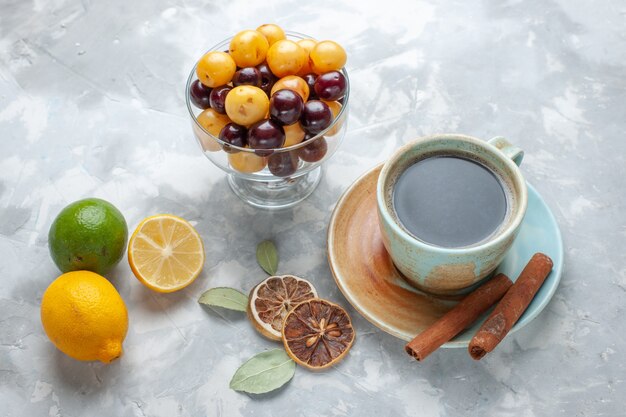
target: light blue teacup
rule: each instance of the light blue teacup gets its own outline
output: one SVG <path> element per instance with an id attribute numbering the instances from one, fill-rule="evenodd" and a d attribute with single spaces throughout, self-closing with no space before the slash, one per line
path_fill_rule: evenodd
<path id="1" fill-rule="evenodd" d="M 417 139 L 403 146 L 394 153 L 384 165 L 379 177 L 377 187 L 377 204 L 381 230 L 384 244 L 396 267 L 406 278 L 409 283 L 419 289 L 430 293 L 446 295 L 467 292 L 492 272 L 502 260 L 513 242 L 519 230 L 527 208 L 527 187 L 519 166 L 523 157 L 522 150 L 513 146 L 502 137 L 494 138 L 487 142 L 468 136 L 456 134 L 442 134 Z M 393 206 L 393 192 L 395 183 L 406 168 L 420 160 L 437 155 L 457 156 L 473 160 L 493 171 L 500 179 L 507 195 L 507 213 L 504 220 L 492 235 L 485 240 L 472 245 L 458 248 L 449 248 L 437 246 L 423 241 L 410 234 L 398 219 Z"/>

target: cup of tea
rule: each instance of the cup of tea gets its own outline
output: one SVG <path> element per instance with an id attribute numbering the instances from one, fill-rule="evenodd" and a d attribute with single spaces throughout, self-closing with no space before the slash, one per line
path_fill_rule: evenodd
<path id="1" fill-rule="evenodd" d="M 417 139 L 399 148 L 383 166 L 377 184 L 377 207 L 384 244 L 395 265 L 411 285 L 426 292 L 443 295 L 461 293 L 471 289 L 492 272 L 502 260 L 516 237 L 527 209 L 527 186 L 518 165 L 522 162 L 523 151 L 499 136 L 487 142 L 470 136 L 455 134 L 441 134 Z"/>

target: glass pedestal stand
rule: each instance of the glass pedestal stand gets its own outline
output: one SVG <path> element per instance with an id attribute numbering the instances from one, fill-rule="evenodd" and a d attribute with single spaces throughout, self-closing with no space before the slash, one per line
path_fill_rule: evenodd
<path id="1" fill-rule="evenodd" d="M 239 177 L 233 174 L 228 174 L 228 182 L 233 192 L 242 200 L 248 204 L 259 208 L 270 209 L 281 209 L 291 207 L 304 200 L 315 190 L 321 179 L 321 166 L 319 166 L 303 175 L 293 178 L 278 178 L 270 180 L 255 180 Z"/>

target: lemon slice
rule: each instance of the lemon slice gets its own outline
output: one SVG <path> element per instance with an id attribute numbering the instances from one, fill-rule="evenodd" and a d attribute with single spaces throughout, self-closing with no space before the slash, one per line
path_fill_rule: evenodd
<path id="1" fill-rule="evenodd" d="M 134 274 L 140 282 L 155 291 L 164 293 L 177 291 L 191 284 L 197 277 L 203 268 L 205 257 L 202 239 L 192 225 L 182 218 L 168 214 L 161 214 L 146 218 L 138 226 L 130 238 L 128 250 L 128 261 Z"/>
<path id="2" fill-rule="evenodd" d="M 248 318 L 254 326 L 256 330 L 266 337 L 273 340 L 281 341 L 281 330 L 285 316 L 298 303 L 317 297 L 317 292 L 311 283 L 304 279 L 291 275 L 286 275 L 282 276 L 272 276 L 266 279 L 253 288 L 249 296 L 248 311 Z"/>
<path id="3" fill-rule="evenodd" d="M 341 307 L 326 300 L 314 298 L 300 303 L 288 312 L 284 319 L 282 327 L 282 339 L 287 353 L 297 364 L 312 370 L 319 370 L 327 368 L 341 361 L 353 345 L 355 338 L 355 331 L 348 313 Z"/>

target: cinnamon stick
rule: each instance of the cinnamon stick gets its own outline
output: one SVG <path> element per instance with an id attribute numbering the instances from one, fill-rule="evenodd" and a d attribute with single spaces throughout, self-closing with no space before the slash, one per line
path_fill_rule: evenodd
<path id="1" fill-rule="evenodd" d="M 417 336 L 409 343 L 405 347 L 406 352 L 420 362 L 443 344 L 451 339 L 463 330 L 503 296 L 512 284 L 511 280 L 504 274 L 498 274 L 468 295 L 451 310 Z"/>
<path id="2" fill-rule="evenodd" d="M 528 306 L 552 269 L 554 263 L 546 254 L 536 253 L 530 260 L 516 281 L 483 324 L 470 342 L 468 349 L 471 357 L 476 360 L 480 359 L 487 353 L 493 350 L 506 335 Z"/>

